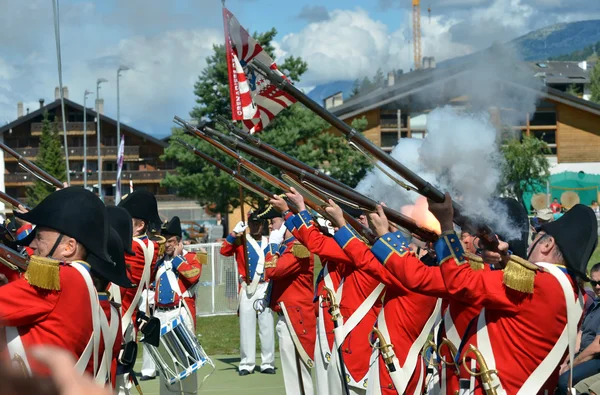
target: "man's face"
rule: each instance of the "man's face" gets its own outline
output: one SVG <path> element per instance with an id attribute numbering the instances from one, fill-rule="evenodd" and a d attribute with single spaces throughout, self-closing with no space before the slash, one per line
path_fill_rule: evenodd
<path id="1" fill-rule="evenodd" d="M 60 234 L 59 232 L 52 230 L 48 228 L 40 227 L 36 227 L 36 235 L 32 242 L 30 243 L 29 247 L 34 250 L 34 255 L 44 257 L 48 257 L 48 256 Z M 55 258 L 59 259 L 61 254 L 61 246 L 58 246 L 55 251 L 53 255 Z"/>
<path id="2" fill-rule="evenodd" d="M 271 219 L 271 222 L 272 230 L 280 230 L 284 223 L 284 219 L 280 217 L 275 218 Z"/>
<path id="3" fill-rule="evenodd" d="M 172 236 L 168 238 L 167 238 L 165 246 L 165 251 L 167 255 L 172 256 L 173 256 L 176 248 L 179 243 L 176 236 Z"/>
<path id="4" fill-rule="evenodd" d="M 600 271 L 598 271 L 590 274 L 591 281 L 590 282 L 596 296 L 600 297 Z"/>
<path id="5" fill-rule="evenodd" d="M 474 236 L 469 233 L 469 232 L 464 231 L 462 232 L 461 233 L 461 242 L 463 245 L 464 249 L 468 252 L 472 253 L 476 253 L 476 248 L 474 244 Z"/>

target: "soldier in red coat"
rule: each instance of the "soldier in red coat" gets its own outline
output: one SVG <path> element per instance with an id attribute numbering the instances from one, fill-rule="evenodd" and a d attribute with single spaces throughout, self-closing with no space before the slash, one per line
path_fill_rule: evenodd
<path id="1" fill-rule="evenodd" d="M 130 285 L 126 277 L 119 273 L 107 252 L 108 225 L 106 208 L 94 194 L 82 188 L 69 187 L 52 193 L 32 210 L 26 213 L 16 212 L 15 215 L 37 226 L 35 230 L 23 243 L 28 243 L 35 255 L 31 257 L 26 275 L 0 288 L 0 321 L 6 326 L 1 332 L 9 342 L 7 349 L 11 358 L 19 362 L 26 371 L 45 372 L 44 368 L 28 358 L 27 347 L 40 344 L 53 345 L 66 349 L 78 360 L 76 368 L 80 373 L 86 369 L 94 375 L 99 367 L 99 346 L 102 332 L 94 329 L 99 323 L 100 307 L 94 286 L 94 278 L 101 278 L 125 287 Z M 89 263 L 84 260 L 92 256 L 96 256 Z"/>
<path id="2" fill-rule="evenodd" d="M 366 392 L 371 346 L 368 339 L 381 307 L 381 293 L 384 287 L 379 281 L 363 271 L 357 270 L 353 262 L 333 238 L 324 235 L 314 226 L 311 218 L 305 207 L 302 196 L 293 189 L 286 195 L 300 211 L 293 219 L 289 213 L 286 224 L 292 223 L 294 227 L 292 232 L 309 251 L 319 256 L 327 269 L 322 281 L 317 284 L 319 291 L 316 295 L 323 296 L 323 287 L 330 288 L 336 295 L 334 303 L 339 305 L 339 316 L 336 329 L 334 330 L 330 312 L 322 312 L 323 326 L 317 330 L 320 336 L 318 340 L 325 342 L 325 337 L 329 337 L 325 353 L 324 363 L 327 373 L 328 394 L 337 394 L 345 392 L 342 381 L 338 349 L 340 347 L 344 365 L 344 378 L 351 394 L 360 394 Z M 281 210 L 287 210 L 287 205 L 283 199 L 275 198 L 275 206 Z M 327 327 L 333 336 L 321 335 L 322 329 L 327 332 Z M 319 350 L 315 358 L 321 357 L 323 353 Z M 338 286 L 343 280 L 343 290 Z M 335 271 L 332 277 L 330 270 Z M 361 212 L 352 214 L 359 216 Z M 325 324 L 325 319 L 331 323 Z"/>
<path id="3" fill-rule="evenodd" d="M 158 205 L 154 195 L 146 191 L 136 191 L 123 197 L 118 206 L 126 210 L 132 216 L 133 240 L 131 245 L 132 255 L 126 255 L 125 259 L 129 280 L 138 287 L 129 290 L 111 291 L 116 302 L 121 304 L 122 324 L 122 331 L 125 343 L 136 339 L 136 330 L 134 323 L 139 308 L 149 317 L 152 313 L 151 308 L 154 300 L 151 288 L 151 283 L 155 274 L 154 270 L 157 259 L 162 253 L 162 246 L 156 241 L 149 239 L 148 232 L 159 229 L 162 222 L 158 213 Z M 156 375 L 153 361 L 144 353 L 144 361 L 142 369 L 142 380 L 153 379 Z M 123 389 L 123 385 L 119 384 L 121 394 L 129 391 L 130 385 L 128 375 L 118 378 L 123 379 L 127 389 Z M 146 371 L 153 372 L 147 375 Z"/>
<path id="4" fill-rule="evenodd" d="M 314 354 L 316 331 L 316 322 L 313 303 L 314 285 L 314 256 L 292 236 L 290 232 L 286 231 L 284 239 L 277 252 L 266 257 L 265 267 L 265 277 L 271 281 L 270 306 L 279 316 L 276 328 L 279 339 L 281 360 L 285 386 L 287 394 L 313 394 L 313 385 L 310 371 L 314 364 Z M 278 230 L 284 224 L 280 221 L 273 224 L 273 230 Z"/>
<path id="5" fill-rule="evenodd" d="M 555 373 L 566 351 L 572 358 L 578 322 L 581 316 L 583 300 L 577 277 L 587 278 L 585 271 L 589 259 L 597 244 L 596 219 L 591 209 L 582 205 L 576 205 L 558 221 L 544 227 L 535 237 L 529 249 L 529 262 L 512 255 L 498 255 L 506 268 L 502 271 L 473 271 L 465 258 L 458 238 L 453 229 L 453 211 L 450 196 L 446 194 L 445 203 L 429 203 L 429 209 L 439 220 L 443 234 L 436 244 L 436 252 L 441 263 L 441 271 L 448 291 L 454 298 L 481 305 L 483 309 L 462 342 L 470 347 L 459 347 L 459 359 L 466 358 L 467 367 L 475 372 L 488 369 L 486 376 L 476 376 L 475 393 L 483 393 L 483 386 L 494 389 L 500 394 L 534 394 L 554 391 L 558 377 Z M 470 379 L 467 369 L 461 369 L 461 375 L 466 381 Z M 507 251 L 508 246 L 501 242 L 501 250 Z"/>

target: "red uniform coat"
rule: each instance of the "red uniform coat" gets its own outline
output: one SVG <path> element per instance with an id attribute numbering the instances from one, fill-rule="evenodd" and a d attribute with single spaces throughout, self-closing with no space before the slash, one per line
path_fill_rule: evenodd
<path id="1" fill-rule="evenodd" d="M 299 258 L 291 251 L 296 242 L 293 237 L 283 242 L 279 252 L 266 257 L 265 270 L 265 279 L 272 280 L 271 286 L 270 307 L 276 312 L 281 313 L 280 302 L 284 302 L 292 326 L 305 351 L 314 360 L 314 351 L 316 336 L 316 320 L 313 307 L 314 255 L 310 254 L 309 258 Z"/>
<path id="2" fill-rule="evenodd" d="M 324 236 L 312 223 L 311 217 L 307 211 L 303 211 L 296 216 L 296 226 L 300 241 L 308 247 L 310 251 L 316 254 L 323 260 L 336 263 L 330 269 L 337 270 L 337 277 L 344 280 L 341 301 L 337 301 L 345 323 L 381 282 L 361 270 L 357 270 L 351 259 L 338 244 L 334 238 Z M 361 321 L 353 328 L 344 341 L 341 348 L 347 373 L 351 375 L 355 382 L 360 383 L 368 373 L 369 367 L 369 360 L 372 350 L 368 340 L 374 324 L 380 311 L 382 303 L 380 296 Z M 333 335 L 333 324 L 326 328 L 328 332 L 328 340 L 333 346 L 333 337 L 329 335 L 329 329 Z M 324 285 L 320 284 L 320 293 Z"/>
<path id="3" fill-rule="evenodd" d="M 132 283 L 139 286 L 145 264 L 144 253 L 141 246 L 136 242 L 132 242 L 132 249 L 136 256 L 125 254 L 125 261 L 127 269 L 127 273 L 129 278 Z M 121 298 L 122 314 L 124 315 L 130 306 L 137 291 L 137 287 L 135 288 L 121 288 Z M 158 257 L 159 247 L 157 242 L 151 241 L 145 236 L 142 237 L 141 238 L 147 247 L 149 241 L 150 242 L 154 243 L 154 254 L 151 266 L 152 272 L 150 275 L 150 283 L 155 276 L 154 268 Z M 137 306 L 133 314 L 133 320 L 136 316 Z"/>
<path id="4" fill-rule="evenodd" d="M 566 303 L 558 281 L 550 273 L 538 272 L 535 275 L 533 294 L 521 293 L 507 288 L 503 283 L 503 271 L 473 271 L 463 256 L 460 244 L 456 242 L 457 236 L 452 232 L 443 235 L 436 245 L 436 251 L 441 261 L 441 271 L 449 293 L 455 298 L 482 306 L 486 309 L 485 314 L 489 336 L 501 382 L 508 395 L 515 394 L 530 375 L 544 359 L 556 343 L 566 325 Z M 540 394 L 547 390 L 552 393 L 557 384 L 558 376 L 556 371 L 541 388 Z M 475 329 L 466 334 L 468 343 L 477 345 Z M 478 378 L 476 393 L 483 394 L 480 381 Z M 577 297 L 576 287 L 571 281 L 573 288 L 573 298 Z M 466 372 L 461 372 L 462 376 L 467 378 Z M 449 245 L 456 251 L 451 251 Z"/>
<path id="5" fill-rule="evenodd" d="M 57 291 L 45 291 L 32 286 L 23 277 L 0 288 L 0 322 L 6 326 L 17 327 L 22 341 L 25 348 L 37 345 L 51 345 L 59 347 L 71 353 L 77 361 L 83 352 L 93 332 L 89 293 L 85 282 L 80 273 L 74 268 L 68 265 L 60 265 L 60 281 L 61 289 Z M 47 373 L 45 366 L 35 362 L 32 358 L 28 358 L 32 371 L 39 373 Z"/>
<path id="6" fill-rule="evenodd" d="M 120 322 L 121 318 L 118 314 L 115 318 L 112 314 L 111 303 L 106 299 L 102 298 L 102 296 L 100 293 L 100 305 L 104 312 L 110 325 L 111 320 L 116 318 L 119 322 L 117 334 L 113 345 L 112 362 L 111 360 L 110 376 L 113 390 L 115 388 L 116 380 L 117 360 L 121 347 L 123 339 Z M 105 346 L 104 343 L 104 337 L 102 337 L 100 341 L 100 349 L 99 356 L 103 355 Z"/>
<path id="7" fill-rule="evenodd" d="M 235 243 L 236 237 L 231 233 L 223 242 L 220 250 L 220 254 L 227 257 L 235 256 L 236 261 L 238 268 L 238 274 L 246 281 L 247 274 L 244 254 L 243 247 L 241 243 Z"/>
<path id="8" fill-rule="evenodd" d="M 173 257 L 172 264 L 178 279 L 179 291 L 183 294 L 197 284 L 200 278 L 202 266 L 198 260 L 195 253 L 187 253 L 184 257 Z M 170 307 L 179 305 L 180 299 L 179 295 L 175 292 L 173 292 L 165 273 L 160 278 L 157 276 L 156 281 L 155 302 L 156 306 Z M 195 295 L 193 291 L 191 296 L 183 298 L 191 313 L 194 326 L 196 325 L 196 314 Z M 162 261 L 158 261 L 156 272 L 161 267 Z"/>
<path id="9" fill-rule="evenodd" d="M 345 244 L 344 251 L 353 258 L 356 264 L 386 285 L 383 307 L 390 336 L 390 340 L 394 347 L 394 352 L 400 364 L 404 364 L 410 348 L 414 343 L 432 314 L 438 298 L 411 291 L 400 282 L 394 273 L 402 268 L 406 262 L 412 261 L 422 265 L 416 256 L 406 250 L 398 251 L 402 244 L 400 240 L 395 245 L 384 241 L 392 237 L 399 240 L 398 234 L 390 234 L 382 237 L 373 247 L 373 252 L 359 239 L 353 236 L 349 237 Z M 390 377 L 382 357 L 379 360 L 380 383 L 382 394 L 396 394 L 397 391 Z M 420 371 L 423 367 L 423 358 L 419 356 L 415 370 L 406 388 L 405 393 L 414 393 L 419 384 Z M 347 226 L 336 233 L 336 238 L 340 235 L 352 233 Z"/>

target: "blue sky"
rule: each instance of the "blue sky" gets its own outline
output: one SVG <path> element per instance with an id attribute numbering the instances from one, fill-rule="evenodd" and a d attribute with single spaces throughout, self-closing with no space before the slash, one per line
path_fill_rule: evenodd
<path id="1" fill-rule="evenodd" d="M 85 89 L 95 90 L 95 80 L 101 76 L 108 79 L 101 92 L 107 115 L 116 116 L 116 70 L 121 63 L 133 69 L 123 74 L 121 82 L 122 121 L 157 137 L 169 134 L 173 114 L 186 117 L 195 104 L 193 85 L 205 65 L 205 58 L 212 53 L 212 45 L 223 42 L 221 4 L 220 0 L 87 0 L 61 0 L 61 25 L 64 84 L 69 87 L 71 99 L 81 103 Z M 249 31 L 264 31 L 274 26 L 279 32 L 275 43 L 279 60 L 290 55 L 300 56 L 308 62 L 310 69 L 299 84 L 307 90 L 318 84 L 344 79 L 351 80 L 372 74 L 379 66 L 385 71 L 412 68 L 410 0 L 295 0 L 227 0 L 227 6 Z M 600 2 L 583 0 L 429 0 L 422 3 L 423 53 L 441 60 L 462 55 L 487 47 L 495 41 L 506 41 L 533 30 L 553 23 L 589 19 L 600 19 Z M 54 88 L 58 83 L 51 4 L 49 0 L 3 0 L 0 18 L 0 124 L 16 119 L 16 102 L 21 101 L 33 111 L 39 99 L 54 100 Z M 430 22 L 427 13 L 428 5 L 432 10 Z"/>

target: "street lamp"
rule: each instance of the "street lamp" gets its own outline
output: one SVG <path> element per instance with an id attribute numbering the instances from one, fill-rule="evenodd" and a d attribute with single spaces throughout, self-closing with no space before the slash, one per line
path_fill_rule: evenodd
<path id="1" fill-rule="evenodd" d="M 97 130 L 97 144 L 98 166 L 98 193 L 99 197 L 103 202 L 103 197 L 102 193 L 101 184 L 102 180 L 101 175 L 102 164 L 101 159 L 101 150 L 100 127 L 100 122 L 101 124 L 100 115 L 99 96 L 100 84 L 109 81 L 103 78 L 99 78 L 97 81 L 96 104 Z"/>
<path id="2" fill-rule="evenodd" d="M 119 82 L 121 74 L 121 71 L 126 71 L 130 69 L 125 66 L 120 66 L 117 71 L 117 153 L 120 152 L 120 144 L 121 140 L 120 129 L 120 84 Z M 121 187 L 120 179 L 121 175 L 119 171 L 117 171 L 116 189 L 115 198 L 115 205 L 118 205 L 120 200 L 121 194 L 120 185 Z M 117 154 L 117 168 L 119 165 L 119 155 Z"/>
<path id="3" fill-rule="evenodd" d="M 91 91 L 85 90 L 84 95 L 84 111 L 83 118 L 84 126 L 83 124 L 84 129 L 83 142 L 83 165 L 84 175 L 83 173 L 84 181 L 84 188 L 87 189 L 87 132 L 87 107 L 86 102 L 88 94 L 89 95 L 93 93 Z"/>

